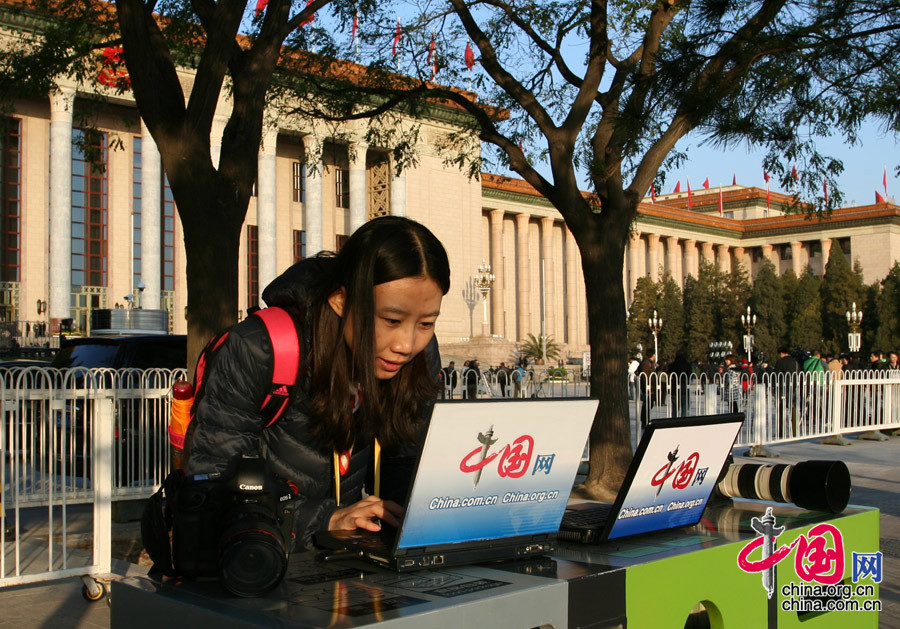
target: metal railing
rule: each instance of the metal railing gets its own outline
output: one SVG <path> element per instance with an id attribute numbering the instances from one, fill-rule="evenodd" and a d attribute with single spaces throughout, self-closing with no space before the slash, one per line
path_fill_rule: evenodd
<path id="1" fill-rule="evenodd" d="M 66 370 L 32 367 L 0 370 L 0 437 L 3 526 L 0 530 L 0 587 L 68 576 L 109 572 L 111 560 L 111 517 L 113 501 L 146 498 L 159 486 L 169 470 L 168 422 L 172 383 L 185 375 L 184 370 Z M 639 376 L 630 388 L 630 418 L 635 441 L 639 435 L 641 420 L 660 421 L 673 416 L 717 414 L 737 410 L 747 415 L 736 446 L 759 446 L 810 438 L 900 428 L 900 372 L 857 372 L 841 373 L 668 375 Z M 553 375 L 550 371 L 503 374 L 462 370 L 456 373 L 455 387 L 445 386 L 444 397 L 519 398 L 588 396 L 588 383 L 578 374 Z"/>
<path id="2" fill-rule="evenodd" d="M 74 575 L 109 573 L 111 562 L 111 516 L 113 500 L 144 498 L 151 494 L 169 471 L 169 454 L 167 430 L 172 382 L 185 376 L 184 370 L 95 370 L 30 367 L 26 368 L 0 369 L 0 451 L 4 457 L 0 477 L 3 493 L 3 526 L 0 530 L 0 587 Z"/>
<path id="3" fill-rule="evenodd" d="M 900 371 L 855 370 L 847 372 L 811 372 L 751 374 L 742 373 L 690 374 L 639 374 L 631 391 L 632 417 L 638 418 L 637 424 L 671 417 L 736 412 L 745 412 L 745 422 L 736 442 L 737 446 L 763 446 L 813 438 L 819 438 L 900 428 Z"/>
<path id="4" fill-rule="evenodd" d="M 581 371 L 567 371 L 559 368 L 538 370 L 530 369 L 523 371 L 510 370 L 506 372 L 462 368 L 448 376 L 445 371 L 442 377 L 443 389 L 442 398 L 449 399 L 506 398 L 582 397 L 589 396 L 589 382 L 581 376 Z"/>

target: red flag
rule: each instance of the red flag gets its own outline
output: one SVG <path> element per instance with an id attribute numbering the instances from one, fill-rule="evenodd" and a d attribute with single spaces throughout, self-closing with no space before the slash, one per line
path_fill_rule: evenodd
<path id="1" fill-rule="evenodd" d="M 769 182 L 771 177 L 764 169 L 764 179 L 767 185 Z"/>
<path id="2" fill-rule="evenodd" d="M 827 181 L 827 180 L 826 178 L 823 182 L 824 200 L 825 204 L 827 205 L 829 201 Z"/>
<path id="3" fill-rule="evenodd" d="M 886 201 L 884 197 L 876 190 L 875 193 L 875 202 L 878 203 L 885 203 Z"/>
<path id="4" fill-rule="evenodd" d="M 313 22 L 315 18 L 315 14 L 314 13 L 309 15 L 309 17 L 304 20 L 304 21 L 300 23 L 301 27 L 309 24 Z M 307 8 L 311 3 L 312 5 L 313 0 L 307 0 L 306 4 Z"/>
<path id="5" fill-rule="evenodd" d="M 724 216 L 723 205 L 723 194 L 721 186 L 719 187 L 718 198 L 718 211 L 720 216 Z"/>
<path id="6" fill-rule="evenodd" d="M 792 171 L 791 175 L 794 180 L 797 181 L 799 180 L 799 176 L 797 171 L 796 166 L 792 166 Z"/>
<path id="7" fill-rule="evenodd" d="M 673 192 L 674 193 L 680 193 L 680 181 L 678 181 Z"/>
<path id="8" fill-rule="evenodd" d="M 710 187 L 710 185 L 708 177 L 707 177 L 703 183 L 703 185 L 702 183 L 704 189 L 709 189 Z"/>
<path id="9" fill-rule="evenodd" d="M 355 43 L 358 26 L 358 12 L 354 14 L 351 31 L 351 47 Z"/>
<path id="10" fill-rule="evenodd" d="M 687 184 L 688 206 L 689 210 L 692 210 L 692 193 L 689 178 L 686 178 Z"/>
<path id="11" fill-rule="evenodd" d="M 100 62 L 100 69 L 97 75 L 97 82 L 104 86 L 116 88 L 125 88 L 130 86 L 130 78 L 127 71 L 124 66 L 123 51 L 122 46 L 104 48 Z"/>
<path id="12" fill-rule="evenodd" d="M 887 178 L 886 165 L 884 169 L 883 182 L 883 186 L 885 193 L 886 196 L 887 194 Z"/>
<path id="13" fill-rule="evenodd" d="M 397 52 L 397 46 L 401 38 L 401 24 L 399 15 L 398 15 L 395 33 L 392 46 L 392 56 L 396 56 Z"/>
<path id="14" fill-rule="evenodd" d="M 737 185 L 736 177 L 736 173 L 733 173 L 733 178 L 732 185 L 735 186 Z"/>
<path id="15" fill-rule="evenodd" d="M 475 64 L 475 58 L 474 53 L 470 45 L 469 40 L 467 42 L 464 54 L 464 58 L 465 64 L 468 70 L 471 71 Z"/>
<path id="16" fill-rule="evenodd" d="M 255 15 L 257 16 L 266 8 L 268 0 L 257 0 L 255 11 Z"/>
<path id="17" fill-rule="evenodd" d="M 436 43 L 435 40 L 435 35 L 434 30 L 428 47 L 427 62 L 431 69 L 431 80 L 434 81 L 436 73 L 435 50 Z"/>
<path id="18" fill-rule="evenodd" d="M 651 191 L 650 189 L 652 203 L 655 203 L 656 197 L 655 185 L 651 184 Z"/>

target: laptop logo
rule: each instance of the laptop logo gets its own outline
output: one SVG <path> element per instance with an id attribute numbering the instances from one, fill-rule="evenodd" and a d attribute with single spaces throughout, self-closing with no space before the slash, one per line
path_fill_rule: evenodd
<path id="1" fill-rule="evenodd" d="M 657 488 L 656 497 L 658 497 L 663 487 L 671 477 L 672 481 L 672 488 L 676 490 L 683 490 L 694 484 L 702 485 L 708 471 L 708 467 L 698 469 L 699 453 L 695 451 L 685 459 L 676 467 L 675 463 L 679 460 L 678 452 L 679 446 L 667 454 L 667 463 L 656 472 L 650 482 L 652 486 Z"/>
<path id="2" fill-rule="evenodd" d="M 482 476 L 484 468 L 497 460 L 497 474 L 503 478 L 521 478 L 531 469 L 532 475 L 542 472 L 549 475 L 556 454 L 534 454 L 535 446 L 534 438 L 527 434 L 519 436 L 499 449 L 490 450 L 500 440 L 494 436 L 493 424 L 486 431 L 478 433 L 475 438 L 479 445 L 465 455 L 459 465 L 460 472 L 473 474 L 473 487 L 477 488 Z M 532 460 L 535 461 L 532 469 Z"/>

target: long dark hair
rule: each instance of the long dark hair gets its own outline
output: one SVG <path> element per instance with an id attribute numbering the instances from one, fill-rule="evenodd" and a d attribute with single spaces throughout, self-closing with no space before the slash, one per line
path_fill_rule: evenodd
<path id="1" fill-rule="evenodd" d="M 421 224 L 403 217 L 390 216 L 370 220 L 350 236 L 334 259 L 333 271 L 316 307 L 314 316 L 311 373 L 311 409 L 316 419 L 316 434 L 335 449 L 344 450 L 350 447 L 356 434 L 360 433 L 378 438 L 386 446 L 413 439 L 424 405 L 438 393 L 438 385 L 428 369 L 424 350 L 389 380 L 380 380 L 375 377 L 374 316 L 374 287 L 379 284 L 410 277 L 424 277 L 434 280 L 445 296 L 450 289 L 450 270 L 446 251 L 437 238 Z M 361 407 L 351 428 L 348 419 L 351 415 L 350 383 L 359 383 L 362 388 Z M 341 288 L 345 290 L 343 316 L 337 316 L 328 303 L 328 297 Z M 349 319 L 352 328 L 353 352 L 345 351 L 344 329 Z"/>

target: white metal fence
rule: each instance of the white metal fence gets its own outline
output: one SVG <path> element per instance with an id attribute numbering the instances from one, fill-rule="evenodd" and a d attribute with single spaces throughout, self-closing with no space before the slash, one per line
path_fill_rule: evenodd
<path id="1" fill-rule="evenodd" d="M 689 374 L 663 374 L 639 375 L 630 390 L 632 417 L 638 418 L 641 426 L 647 421 L 680 416 L 743 412 L 746 417 L 736 446 L 762 446 L 805 439 L 900 428 L 900 371 L 881 371 L 859 370 L 846 372 L 815 372 L 748 374 L 717 373 L 712 376 Z"/>
<path id="2" fill-rule="evenodd" d="M 36 367 L 0 370 L 0 438 L 3 527 L 0 531 L 0 587 L 74 575 L 108 573 L 111 565 L 111 516 L 113 500 L 145 498 L 157 488 L 169 470 L 169 452 L 167 430 L 172 383 L 186 374 L 180 370 L 57 370 Z M 639 377 L 630 387 L 630 418 L 636 440 L 642 420 L 661 421 L 672 416 L 717 414 L 734 410 L 747 413 L 737 446 L 757 446 L 848 433 L 900 428 L 900 372 L 859 372 L 833 374 L 828 372 L 753 376 L 725 374 Z M 448 378 L 443 397 L 464 398 L 587 397 L 590 385 L 577 373 L 529 372 L 518 375 L 466 370 Z"/>
<path id="3" fill-rule="evenodd" d="M 0 398 L 2 402 L 0 437 L 3 525 L 0 531 L 0 586 L 25 583 L 77 574 L 100 574 L 110 572 L 111 524 L 112 500 L 147 497 L 167 474 L 169 455 L 167 429 L 172 382 L 185 375 L 183 370 L 65 370 L 32 367 L 0 370 Z"/>

